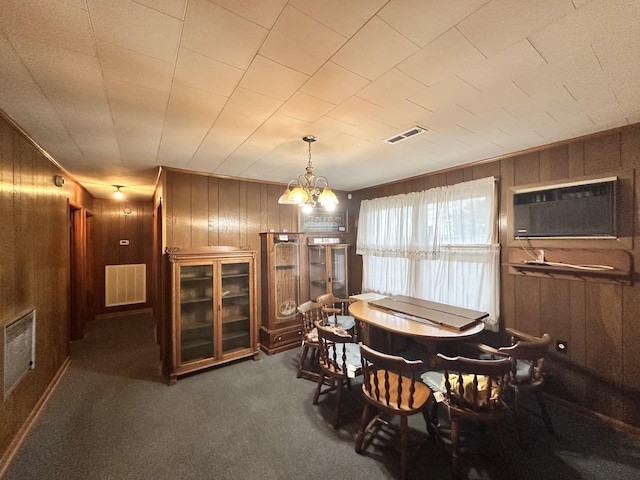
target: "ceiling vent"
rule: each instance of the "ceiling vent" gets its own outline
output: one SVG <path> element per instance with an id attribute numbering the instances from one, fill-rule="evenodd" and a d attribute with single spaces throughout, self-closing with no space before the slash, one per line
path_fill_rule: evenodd
<path id="1" fill-rule="evenodd" d="M 419 126 L 415 126 L 415 127 L 384 140 L 384 142 L 390 144 L 394 144 L 412 137 L 416 135 L 424 133 L 427 129 Z"/>

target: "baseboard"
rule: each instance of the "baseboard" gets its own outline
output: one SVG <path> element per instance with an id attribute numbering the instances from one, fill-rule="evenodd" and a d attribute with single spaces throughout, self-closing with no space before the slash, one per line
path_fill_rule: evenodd
<path id="1" fill-rule="evenodd" d="M 597 412 L 588 409 L 579 405 L 549 394 L 544 394 L 545 398 L 549 401 L 580 415 L 604 424 L 619 433 L 625 435 L 638 439 L 640 439 L 640 428 L 628 424 L 621 421 Z"/>
<path id="2" fill-rule="evenodd" d="M 14 438 L 5 452 L 0 459 L 0 478 L 2 478 L 18 450 L 48 401 L 70 363 L 70 357 L 67 357 L 56 374 L 28 417 Z"/>
<path id="3" fill-rule="evenodd" d="M 145 313 L 153 313 L 153 309 L 150 307 L 146 307 L 144 308 L 114 312 L 99 314 L 95 315 L 95 319 L 97 320 L 105 318 L 110 318 L 140 314 Z"/>

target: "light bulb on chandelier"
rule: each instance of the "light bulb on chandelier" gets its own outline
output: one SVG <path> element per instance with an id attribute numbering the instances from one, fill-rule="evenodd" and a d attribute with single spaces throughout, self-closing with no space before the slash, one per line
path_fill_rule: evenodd
<path id="1" fill-rule="evenodd" d="M 311 143 L 316 141 L 316 137 L 308 135 L 302 138 L 308 145 L 308 163 L 306 169 L 306 173 L 289 182 L 284 192 L 278 200 L 278 204 L 296 204 L 308 213 L 317 203 L 331 211 L 339 202 L 338 198 L 329 187 L 327 178 L 323 176 L 315 176 L 313 173 L 313 168 L 311 160 Z M 294 185 L 293 190 L 290 188 Z"/>

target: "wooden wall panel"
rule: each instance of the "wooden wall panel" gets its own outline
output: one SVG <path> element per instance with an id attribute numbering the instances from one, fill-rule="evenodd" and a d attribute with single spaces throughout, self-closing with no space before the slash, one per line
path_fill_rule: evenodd
<path id="1" fill-rule="evenodd" d="M 584 176 L 585 174 L 584 146 L 584 142 L 575 142 L 568 144 L 568 153 L 569 171 L 568 178 L 572 178 Z"/>
<path id="2" fill-rule="evenodd" d="M 586 318 L 586 284 L 581 282 L 569 282 L 570 292 L 569 337 L 556 337 L 557 340 L 567 340 L 569 346 L 567 355 L 578 365 L 586 365 L 587 346 L 586 331 L 587 333 Z"/>
<path id="3" fill-rule="evenodd" d="M 214 246 L 221 245 L 219 233 L 220 228 L 219 215 L 219 179 L 214 177 L 209 177 L 208 180 L 209 187 L 208 194 L 208 210 L 207 214 L 208 234 L 208 238 L 209 244 L 207 245 Z M 185 246 L 183 245 L 177 244 L 174 246 Z"/>
<path id="4" fill-rule="evenodd" d="M 551 279 L 540 283 L 540 328 L 537 334 L 549 333 L 554 339 L 568 339 L 570 334 L 570 323 L 568 320 L 570 316 L 570 281 L 564 280 Z"/>
<path id="5" fill-rule="evenodd" d="M 525 332 L 537 335 L 540 331 L 540 315 L 541 287 L 540 285 L 541 279 L 532 277 L 523 277 L 515 277 L 515 328 Z"/>
<path id="6" fill-rule="evenodd" d="M 191 227 L 193 218 L 191 210 L 191 175 L 179 172 L 171 175 L 167 175 L 168 193 L 165 204 L 168 205 L 167 212 L 167 224 L 171 225 L 171 229 L 167 229 L 168 237 L 167 246 L 177 246 L 188 247 L 192 246 Z"/>
<path id="7" fill-rule="evenodd" d="M 586 367 L 593 371 L 597 371 L 606 378 L 622 378 L 622 287 L 613 285 L 590 283 L 586 287 L 586 360 Z"/>
<path id="8" fill-rule="evenodd" d="M 219 184 L 219 197 L 218 199 L 219 209 L 218 213 L 219 217 L 219 241 L 221 245 L 240 247 L 239 223 L 240 221 L 240 194 L 239 181 L 230 179 L 220 179 Z"/>
<path id="9" fill-rule="evenodd" d="M 208 190 L 209 186 L 207 177 L 190 175 L 191 185 L 191 246 L 207 246 L 209 241 L 208 233 L 209 234 L 207 217 L 208 207 Z"/>
<path id="10" fill-rule="evenodd" d="M 621 166 L 621 156 L 620 132 L 615 132 L 610 134 L 600 135 L 584 141 L 585 174 L 588 175 L 604 173 L 619 170 Z"/>
<path id="11" fill-rule="evenodd" d="M 567 144 L 562 146 L 554 147 L 540 152 L 540 181 L 544 182 L 549 181 L 569 178 L 569 153 Z"/>
<path id="12" fill-rule="evenodd" d="M 32 308 L 36 308 L 36 367 L 30 370 L 8 397 L 0 402 L 0 459 L 7 452 L 13 440 L 23 432 L 27 421 L 50 384 L 61 369 L 69 354 L 68 304 L 69 272 L 69 239 L 67 198 L 75 188 L 71 180 L 63 188 L 53 187 L 53 176 L 62 173 L 46 156 L 8 121 L 0 115 L 0 222 L 2 226 L 0 244 L 3 254 L 0 258 L 0 328 Z M 0 378 L 4 377 L 4 342 L 0 342 Z"/>

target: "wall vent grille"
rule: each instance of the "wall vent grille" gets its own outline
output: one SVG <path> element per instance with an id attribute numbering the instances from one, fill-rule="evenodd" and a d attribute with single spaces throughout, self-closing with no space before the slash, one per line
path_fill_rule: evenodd
<path id="1" fill-rule="evenodd" d="M 32 310 L 5 325 L 4 332 L 4 398 L 6 399 L 31 369 L 35 368 L 35 343 L 36 309 Z"/>
<path id="2" fill-rule="evenodd" d="M 146 264 L 126 264 L 124 265 L 109 265 L 105 266 L 105 307 L 142 303 L 146 302 Z"/>

